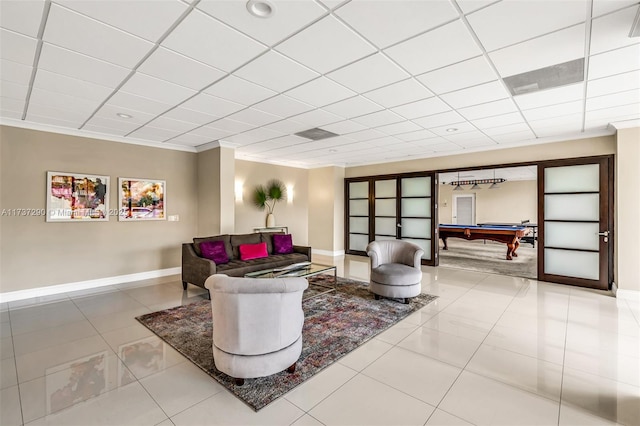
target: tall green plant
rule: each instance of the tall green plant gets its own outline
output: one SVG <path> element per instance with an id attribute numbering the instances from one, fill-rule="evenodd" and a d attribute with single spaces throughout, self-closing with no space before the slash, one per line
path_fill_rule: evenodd
<path id="1" fill-rule="evenodd" d="M 261 210 L 267 209 L 268 214 L 272 214 L 276 203 L 285 199 L 286 195 L 286 187 L 283 182 L 277 179 L 270 179 L 266 185 L 259 185 L 255 188 L 253 196 L 253 204 Z"/>

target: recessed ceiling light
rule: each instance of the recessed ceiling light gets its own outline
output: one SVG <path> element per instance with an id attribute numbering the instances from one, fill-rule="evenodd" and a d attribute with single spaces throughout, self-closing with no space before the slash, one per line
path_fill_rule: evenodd
<path id="1" fill-rule="evenodd" d="M 248 0 L 246 7 L 250 14 L 257 17 L 262 18 L 267 18 L 273 15 L 275 11 L 275 7 L 273 6 L 271 2 L 264 0 Z"/>
<path id="2" fill-rule="evenodd" d="M 117 113 L 116 115 L 121 118 L 129 119 L 134 117 L 128 114 L 122 113 Z"/>
<path id="3" fill-rule="evenodd" d="M 449 128 L 445 130 L 448 132 L 455 132 L 459 130 L 456 128 Z"/>

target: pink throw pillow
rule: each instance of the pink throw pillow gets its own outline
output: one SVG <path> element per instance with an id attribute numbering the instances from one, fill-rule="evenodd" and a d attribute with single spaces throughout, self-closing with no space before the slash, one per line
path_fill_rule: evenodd
<path id="1" fill-rule="evenodd" d="M 247 260 L 268 257 L 267 247 L 266 242 L 262 242 L 255 244 L 241 244 L 239 247 L 240 256 L 241 260 Z"/>

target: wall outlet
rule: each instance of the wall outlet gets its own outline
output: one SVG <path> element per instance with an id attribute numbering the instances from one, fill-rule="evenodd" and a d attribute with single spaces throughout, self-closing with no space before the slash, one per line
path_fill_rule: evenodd
<path id="1" fill-rule="evenodd" d="M 179 221 L 179 215 L 171 215 L 169 216 L 168 217 L 168 221 Z"/>

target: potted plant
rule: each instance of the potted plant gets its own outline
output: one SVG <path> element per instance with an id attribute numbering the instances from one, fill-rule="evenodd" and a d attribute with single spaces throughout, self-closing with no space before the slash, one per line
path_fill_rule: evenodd
<path id="1" fill-rule="evenodd" d="M 266 226 L 271 227 L 275 226 L 275 219 L 273 213 L 274 208 L 276 203 L 285 199 L 286 195 L 286 188 L 283 182 L 277 179 L 271 179 L 264 185 L 259 185 L 255 188 L 253 196 L 253 202 L 255 206 L 261 210 L 267 209 Z"/>

